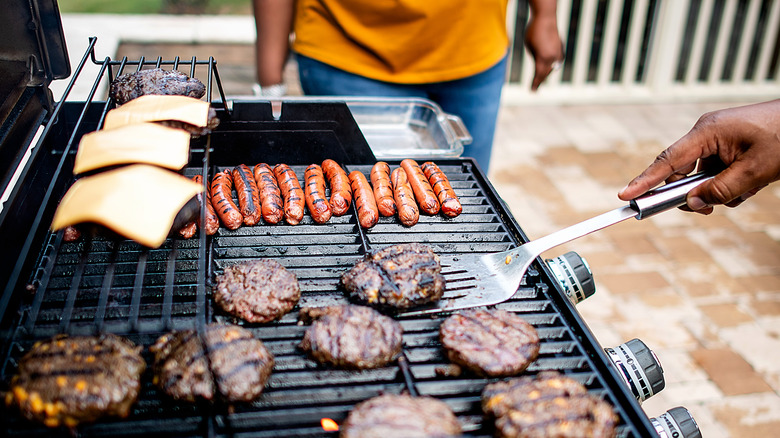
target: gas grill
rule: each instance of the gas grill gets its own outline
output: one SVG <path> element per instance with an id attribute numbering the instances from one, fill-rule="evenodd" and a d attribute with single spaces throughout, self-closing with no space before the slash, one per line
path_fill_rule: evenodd
<path id="1" fill-rule="evenodd" d="M 467 436 L 492 436 L 493 427 L 480 410 L 480 392 L 490 380 L 467 373 L 452 375 L 438 339 L 438 327 L 446 315 L 398 318 L 404 329 L 404 351 L 397 362 L 383 368 L 363 371 L 339 370 L 313 362 L 297 347 L 307 326 L 297 324 L 298 307 L 278 321 L 261 325 L 238 322 L 216 310 L 210 295 L 214 279 L 229 263 L 258 258 L 273 258 L 297 275 L 302 289 L 301 307 L 347 303 L 338 278 L 366 252 L 397 243 L 423 242 L 440 254 L 483 253 L 507 250 L 529 240 L 472 158 L 436 158 L 463 204 L 463 214 L 453 219 L 423 215 L 416 226 L 405 228 L 394 218 L 382 218 L 373 229 L 361 229 L 353 212 L 316 225 L 307 214 L 300 225 L 259 225 L 231 231 L 222 228 L 214 237 L 200 233 L 193 239 L 170 238 L 158 249 L 149 249 L 131 241 L 94 234 L 66 243 L 61 232 L 48 231 L 57 203 L 73 181 L 72 164 L 81 135 L 99 129 L 106 114 L 115 104 L 95 92 L 100 84 L 132 70 L 157 67 L 178 69 L 207 83 L 207 98 L 217 110 L 221 123 L 212 135 L 192 141 L 189 165 L 182 171 L 186 176 L 207 175 L 241 164 L 288 163 L 300 178 L 306 165 L 330 158 L 340 162 L 348 172 L 356 169 L 367 175 L 376 159 L 344 101 L 227 101 L 221 88 L 216 59 L 95 60 L 93 38 L 70 82 L 94 81 L 93 92 L 85 102 L 52 102 L 47 87 L 56 75 L 47 67 L 21 90 L 37 99 L 19 99 L 13 109 L 3 112 L 0 151 L 19 158 L 5 171 L 10 189 L 0 217 L 2 246 L 0 314 L 0 389 L 6 390 L 20 357 L 37 341 L 59 334 L 117 333 L 146 348 L 168 330 L 200 328 L 213 321 L 237 322 L 252 331 L 273 353 L 277 361 L 265 392 L 256 402 L 229 406 L 220 402 L 195 404 L 173 401 L 154 387 L 150 369 L 144 373 L 139 398 L 127 419 L 108 418 L 76 428 L 80 436 L 174 436 L 185 437 L 250 436 L 336 436 L 322 428 L 323 417 L 342 422 L 356 403 L 385 392 L 435 396 L 451 405 Z M 654 437 L 658 434 L 545 263 L 538 261 L 528 272 L 513 299 L 495 307 L 515 312 L 536 327 L 542 340 L 540 355 L 525 373 L 556 369 L 585 384 L 591 392 L 610 401 L 620 418 L 618 437 Z M 50 429 L 23 419 L 15 410 L 3 406 L 0 423 L 4 436 L 70 436 L 70 430 Z M 449 290 L 457 289 L 461 279 L 456 267 L 443 267 Z M 101 66 L 96 78 L 79 77 L 86 62 Z M 33 146 L 26 161 L 20 158 L 29 145 Z M 144 348 L 145 359 L 151 364 L 151 354 Z M 401 160 L 387 160 L 394 168 Z M 46 33 L 62 30 L 49 26 Z"/>

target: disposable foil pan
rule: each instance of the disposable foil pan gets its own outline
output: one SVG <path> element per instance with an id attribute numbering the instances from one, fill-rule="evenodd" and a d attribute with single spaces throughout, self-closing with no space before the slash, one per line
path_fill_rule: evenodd
<path id="1" fill-rule="evenodd" d="M 282 103 L 290 101 L 316 102 L 321 101 L 335 101 L 346 102 L 358 126 L 377 159 L 392 159 L 415 158 L 423 159 L 456 158 L 462 155 L 464 145 L 472 142 L 472 138 L 460 117 L 444 112 L 435 102 L 420 98 L 394 98 L 335 96 L 286 96 L 276 101 L 271 100 L 275 111 L 281 111 Z M 257 100 L 262 98 L 249 98 L 235 97 L 235 101 Z"/>

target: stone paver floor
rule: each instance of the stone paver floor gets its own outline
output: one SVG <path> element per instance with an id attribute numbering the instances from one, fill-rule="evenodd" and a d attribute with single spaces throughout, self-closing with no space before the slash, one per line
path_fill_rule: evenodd
<path id="1" fill-rule="evenodd" d="M 780 436 L 780 421 L 780 205 L 780 184 L 767 188 L 737 209 L 718 208 L 710 217 L 673 210 L 643 221 L 630 220 L 549 251 L 544 257 L 551 258 L 573 249 L 588 261 L 596 281 L 596 293 L 577 307 L 604 348 L 639 337 L 657 354 L 665 372 L 666 388 L 642 404 L 648 416 L 656 416 L 677 405 L 689 408 L 706 438 Z M 621 205 L 616 192 L 650 163 L 657 153 L 688 131 L 702 113 L 738 103 L 622 106 L 506 107 L 501 112 L 489 178 L 531 240 Z"/>

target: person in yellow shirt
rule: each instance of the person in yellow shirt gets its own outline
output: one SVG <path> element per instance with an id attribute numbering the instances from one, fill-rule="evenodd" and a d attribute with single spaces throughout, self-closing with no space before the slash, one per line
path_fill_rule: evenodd
<path id="1" fill-rule="evenodd" d="M 254 0 L 257 35 L 256 53 L 259 94 L 267 96 L 284 94 L 283 71 L 290 49 L 295 53 L 302 89 L 308 95 L 398 97 L 419 97 L 434 101 L 446 112 L 460 116 L 474 141 L 465 147 L 463 155 L 473 157 L 484 172 L 488 171 L 502 87 L 505 81 L 509 42 L 506 26 L 508 0 Z M 535 90 L 563 58 L 563 49 L 557 26 L 556 0 L 529 0 L 531 15 L 526 34 L 526 44 L 537 65 L 531 88 Z"/>

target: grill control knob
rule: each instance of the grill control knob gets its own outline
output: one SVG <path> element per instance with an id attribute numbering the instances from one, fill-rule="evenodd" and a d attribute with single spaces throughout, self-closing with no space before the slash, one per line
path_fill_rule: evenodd
<path id="1" fill-rule="evenodd" d="M 592 273 L 585 259 L 575 252 L 571 251 L 552 259 L 546 260 L 549 267 L 573 304 L 581 302 L 595 293 L 595 285 Z"/>
<path id="2" fill-rule="evenodd" d="M 614 348 L 605 348 L 606 353 L 636 398 L 640 403 L 662 390 L 665 386 L 662 366 L 654 353 L 640 339 L 633 339 Z"/>
<path id="3" fill-rule="evenodd" d="M 698 426 L 688 410 L 683 407 L 675 407 L 662 414 L 657 417 L 651 418 L 650 420 L 659 436 L 659 438 L 701 438 L 701 433 Z"/>

